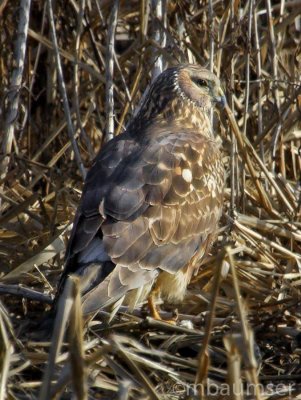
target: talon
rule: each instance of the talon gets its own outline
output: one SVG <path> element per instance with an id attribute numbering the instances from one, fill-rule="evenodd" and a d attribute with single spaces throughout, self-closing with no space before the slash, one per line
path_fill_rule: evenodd
<path id="1" fill-rule="evenodd" d="M 175 309 L 174 312 L 174 317 L 173 315 L 172 320 L 175 320 L 173 321 L 177 322 L 179 318 L 179 314 L 178 309 Z"/>
<path id="2" fill-rule="evenodd" d="M 173 319 L 167 319 L 169 320 L 162 319 L 163 322 L 173 325 L 177 325 L 177 320 L 176 320 L 172 318 Z"/>

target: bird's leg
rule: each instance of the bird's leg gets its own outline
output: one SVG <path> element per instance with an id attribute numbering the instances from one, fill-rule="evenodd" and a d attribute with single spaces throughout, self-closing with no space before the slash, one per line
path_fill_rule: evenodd
<path id="1" fill-rule="evenodd" d="M 154 288 L 149 295 L 148 300 L 148 304 L 150 311 L 151 316 L 156 320 L 163 321 L 167 323 L 174 324 L 172 325 L 176 324 L 177 319 L 177 315 L 175 319 L 170 319 L 166 320 L 161 317 L 157 308 L 157 306 L 155 302 L 158 292 L 159 294 L 159 290 L 158 288 Z"/>
<path id="2" fill-rule="evenodd" d="M 159 291 L 158 289 L 155 289 L 151 291 L 148 298 L 148 304 L 152 318 L 156 319 L 157 320 L 162 320 L 162 319 L 159 313 L 155 302 L 156 296 L 157 295 Z"/>

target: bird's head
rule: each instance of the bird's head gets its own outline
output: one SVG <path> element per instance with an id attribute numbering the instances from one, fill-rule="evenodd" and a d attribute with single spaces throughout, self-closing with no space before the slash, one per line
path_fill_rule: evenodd
<path id="1" fill-rule="evenodd" d="M 169 124 L 173 121 L 177 121 L 179 125 L 187 125 L 192 122 L 193 125 L 200 126 L 201 124 L 200 118 L 204 115 L 208 115 L 210 111 L 216 103 L 223 105 L 225 104 L 225 98 L 221 88 L 219 79 L 210 71 L 198 65 L 190 64 L 182 64 L 167 69 L 158 76 L 152 85 L 139 112 L 132 123 L 139 124 L 142 120 L 144 124 L 152 124 L 155 120 L 161 124 Z"/>
<path id="2" fill-rule="evenodd" d="M 225 104 L 225 98 L 221 88 L 220 82 L 216 75 L 208 70 L 197 65 L 183 65 L 185 66 L 178 67 L 177 76 L 175 77 L 178 88 L 178 93 L 183 97 L 193 102 L 198 106 L 205 109 L 209 109 L 216 103 L 223 105 Z"/>
<path id="3" fill-rule="evenodd" d="M 215 103 L 225 104 L 225 98 L 222 91 L 219 79 L 210 71 L 196 64 L 181 64 L 167 69 L 158 76 L 151 87 L 148 97 L 152 104 L 152 108 L 154 112 L 167 106 L 170 100 L 177 98 L 190 102 L 206 111 L 210 110 Z"/>

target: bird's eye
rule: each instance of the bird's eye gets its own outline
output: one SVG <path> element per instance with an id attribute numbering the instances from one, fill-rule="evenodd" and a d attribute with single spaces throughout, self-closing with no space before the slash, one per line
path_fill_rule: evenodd
<path id="1" fill-rule="evenodd" d="M 207 81 L 202 79 L 196 78 L 197 79 L 193 79 L 194 83 L 199 86 L 202 87 L 207 87 Z"/>

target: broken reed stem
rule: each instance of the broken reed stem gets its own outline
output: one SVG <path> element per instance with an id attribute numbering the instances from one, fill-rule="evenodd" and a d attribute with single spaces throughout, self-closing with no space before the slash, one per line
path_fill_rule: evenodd
<path id="1" fill-rule="evenodd" d="M 295 212 L 294 207 L 289 203 L 287 198 L 283 193 L 277 184 L 272 176 L 271 172 L 269 172 L 267 168 L 261 159 L 258 155 L 254 148 L 247 138 L 245 136 L 245 143 L 254 158 L 257 162 L 259 166 L 264 173 L 266 177 L 269 182 L 273 187 L 278 195 L 283 204 L 290 213 L 294 214 Z"/>
<path id="2" fill-rule="evenodd" d="M 223 337 L 223 341 L 225 348 L 227 352 L 227 368 L 228 372 L 227 381 L 229 387 L 230 400 L 242 400 L 243 390 L 241 374 L 241 362 L 242 358 L 239 350 L 236 345 L 232 335 L 227 335 Z"/>
<path id="3" fill-rule="evenodd" d="M 19 109 L 19 101 L 23 75 L 26 49 L 26 45 L 28 33 L 29 17 L 31 2 L 31 0 L 20 0 L 18 20 L 17 36 L 13 52 L 13 60 L 12 73 L 5 106 L 4 117 L 4 123 L 2 145 L 2 156 L 0 164 L 0 179 L 3 180 L 7 174 L 14 136 L 14 131 Z"/>
<path id="4" fill-rule="evenodd" d="M 262 94 L 262 78 L 261 57 L 259 41 L 259 36 L 257 18 L 257 8 L 255 5 L 253 9 L 254 32 L 255 47 L 256 55 L 256 72 L 258 80 L 259 80 L 258 85 L 258 100 L 257 104 L 258 110 L 258 124 L 257 137 L 261 137 L 263 129 L 262 112 L 262 104 L 261 100 Z M 264 163 L 265 158 L 264 155 L 264 144 L 261 140 L 260 145 L 260 155 Z"/>
<path id="5" fill-rule="evenodd" d="M 88 390 L 86 374 L 85 360 L 84 355 L 83 332 L 83 321 L 80 291 L 80 278 L 72 275 L 70 278 L 73 282 L 73 296 L 74 300 L 70 314 L 70 323 L 68 331 L 69 345 L 69 349 L 71 368 L 72 382 L 75 393 L 78 399 L 84 400 L 88 399 Z"/>
<path id="6" fill-rule="evenodd" d="M 223 48 L 225 41 L 227 39 L 227 34 L 231 13 L 231 11 L 230 4 L 226 9 L 224 13 L 223 20 L 222 18 L 223 22 L 221 25 L 219 29 L 219 35 L 218 39 L 219 47 L 216 53 L 215 72 L 218 77 L 220 77 L 221 59 L 222 61 Z"/>
<path id="7" fill-rule="evenodd" d="M 139 66 L 137 70 L 136 69 L 136 74 L 135 76 L 133 85 L 131 89 L 130 95 L 132 100 L 133 100 L 138 91 L 138 87 L 142 72 L 142 66 L 140 63 Z M 116 130 L 116 135 L 119 135 L 123 128 L 124 121 L 127 114 L 130 106 L 130 103 L 131 102 L 127 101 L 120 119 L 119 122 L 118 126 Z"/>
<path id="8" fill-rule="evenodd" d="M 214 28 L 214 14 L 212 0 L 209 0 L 208 3 L 208 22 L 209 26 L 208 27 L 208 31 L 210 35 L 209 40 L 209 68 L 211 72 L 214 72 L 214 52 L 215 48 L 214 43 L 214 34 L 213 36 Z"/>
<path id="9" fill-rule="evenodd" d="M 208 0 L 208 18 L 209 46 L 209 68 L 211 72 L 214 72 L 214 52 L 215 48 L 214 43 L 214 33 L 213 35 L 214 29 L 214 14 L 212 0 Z M 213 115 L 214 113 L 212 109 L 210 113 L 210 118 L 211 124 L 213 127 Z"/>
<path id="10" fill-rule="evenodd" d="M 272 90 L 274 95 L 275 103 L 278 112 L 280 115 L 280 107 L 281 101 L 280 103 L 279 93 L 277 85 L 278 75 L 277 57 L 276 48 L 276 42 L 274 29 L 274 25 L 272 13 L 270 0 L 265 0 L 267 14 L 268 26 L 269 37 L 271 46 L 272 60 L 272 71 L 273 81 Z M 277 148 L 277 143 L 278 143 L 282 127 L 282 121 L 280 117 L 276 130 L 273 135 L 272 146 L 272 172 L 274 173 L 276 169 L 276 160 L 275 160 Z"/>
<path id="11" fill-rule="evenodd" d="M 12 352 L 12 345 L 10 342 L 6 328 L 6 325 L 3 319 L 2 315 L 2 311 L 0 308 L 0 400 L 5 400 L 7 397 L 7 381 L 9 372 L 10 360 Z"/>
<path id="12" fill-rule="evenodd" d="M 34 63 L 33 69 L 31 75 L 31 77 L 29 85 L 29 93 L 31 97 L 32 95 L 32 93 L 33 87 L 37 77 L 37 70 L 39 63 L 42 50 L 42 45 L 40 42 L 38 45 L 36 57 Z M 40 35 L 43 35 L 45 27 L 46 17 L 47 10 L 46 9 L 46 2 L 43 7 L 43 13 L 41 27 L 40 31 Z"/>
<path id="13" fill-rule="evenodd" d="M 160 48 L 164 48 L 166 44 L 166 35 L 164 31 L 164 21 L 166 21 L 166 0 L 152 0 L 153 16 L 152 22 L 153 30 L 153 37 L 154 41 L 158 44 Z M 154 81 L 157 77 L 164 69 L 164 65 L 163 56 L 161 55 L 156 58 L 154 62 L 154 66 L 152 72 L 152 81 Z"/>
<path id="14" fill-rule="evenodd" d="M 120 75 L 121 79 L 124 89 L 127 100 L 130 105 L 132 105 L 132 100 L 130 92 L 127 84 L 122 70 L 116 54 L 114 51 L 114 61 Z"/>
<path id="15" fill-rule="evenodd" d="M 242 156 L 248 167 L 251 176 L 254 182 L 263 205 L 269 214 L 273 214 L 273 210 L 269 199 L 265 190 L 262 185 L 260 181 L 258 172 L 255 169 L 250 158 L 249 153 L 246 151 L 249 150 L 251 154 L 256 161 L 260 168 L 264 173 L 266 177 L 269 182 L 273 187 L 278 195 L 281 201 L 289 212 L 294 213 L 294 208 L 291 206 L 286 197 L 281 190 L 260 158 L 257 154 L 254 148 L 245 135 L 242 135 L 238 127 L 232 112 L 228 105 L 226 105 L 225 108 L 228 117 L 233 131 L 236 137 L 239 146 L 241 151 Z"/>
<path id="16" fill-rule="evenodd" d="M 139 381 L 140 381 L 149 397 L 154 400 L 160 400 L 161 398 L 157 393 L 151 382 L 145 373 L 139 367 L 128 351 L 127 351 L 119 341 L 118 338 L 116 340 L 114 336 L 112 338 L 112 346 L 116 348 L 117 354 L 119 354 L 124 360 L 128 365 L 130 369 L 134 372 L 135 376 L 138 377 Z"/>
<path id="17" fill-rule="evenodd" d="M 266 244 L 269 248 L 273 248 L 278 250 L 279 251 L 283 254 L 293 259 L 297 260 L 301 260 L 301 256 L 298 254 L 296 254 L 284 247 L 275 242 L 270 240 L 256 232 L 239 223 L 238 221 L 233 221 L 234 225 L 240 230 L 246 233 L 255 239 L 256 239 L 261 243 L 262 243 Z"/>
<path id="18" fill-rule="evenodd" d="M 47 304 L 53 304 L 53 299 L 49 295 L 35 291 L 29 288 L 24 287 L 17 285 L 1 284 L 0 282 L 0 295 L 7 294 L 20 297 Z"/>
<path id="19" fill-rule="evenodd" d="M 63 102 L 64 111 L 67 122 L 67 129 L 69 137 L 74 153 L 76 162 L 84 180 L 86 176 L 86 171 L 82 161 L 75 137 L 75 133 L 71 117 L 71 115 L 66 89 L 62 68 L 58 46 L 56 34 L 54 18 L 51 0 L 47 0 L 47 8 L 49 20 L 51 34 L 54 51 L 57 71 L 58 75 L 58 79 L 59 87 L 61 95 Z"/>
<path id="20" fill-rule="evenodd" d="M 64 335 L 66 331 L 70 314 L 74 303 L 74 299 L 72 296 L 74 293 L 74 281 L 70 278 L 66 280 L 64 289 L 59 299 L 55 319 L 53 326 L 53 330 L 50 349 L 49 353 L 48 362 L 45 369 L 42 383 L 39 396 L 39 400 L 47 400 L 51 398 L 51 382 L 54 375 L 55 366 L 57 358 L 61 348 Z"/>
<path id="21" fill-rule="evenodd" d="M 271 46 L 272 59 L 273 81 L 274 79 L 273 91 L 274 93 L 276 106 L 278 111 L 279 111 L 280 106 L 280 102 L 278 89 L 275 85 L 276 80 L 277 82 L 278 76 L 278 68 L 276 46 L 276 42 L 274 28 L 274 24 L 271 7 L 271 3 L 270 0 L 265 0 L 267 14 L 269 35 Z"/>
<path id="22" fill-rule="evenodd" d="M 290 240 L 295 240 L 301 242 L 301 232 L 298 230 L 293 230 L 293 227 L 291 226 L 291 230 L 285 228 L 284 222 L 279 225 L 265 221 L 253 216 L 244 215 L 244 214 L 237 213 L 236 217 L 238 222 L 248 226 L 264 232 L 271 235 L 271 234 L 286 238 Z"/>
<path id="23" fill-rule="evenodd" d="M 246 79 L 244 106 L 245 106 L 244 110 L 243 125 L 243 134 L 246 135 L 248 117 L 249 109 L 250 84 L 250 58 L 251 42 L 252 26 L 253 8 L 254 0 L 249 0 L 248 22 L 247 44 L 246 49 L 246 56 L 245 73 Z"/>
<path id="24" fill-rule="evenodd" d="M 230 269 L 232 274 L 232 278 L 235 295 L 239 317 L 241 324 L 242 332 L 244 339 L 246 343 L 247 344 L 249 340 L 249 329 L 247 325 L 246 317 L 241 300 L 241 298 L 239 288 L 238 281 L 235 268 L 234 263 L 233 257 L 231 253 L 231 249 L 227 246 L 225 250 L 227 253 L 230 265 Z M 250 360 L 251 362 L 251 357 Z"/>
<path id="25" fill-rule="evenodd" d="M 198 389 L 200 396 L 202 396 L 205 385 L 205 380 L 207 376 L 208 372 L 209 364 L 209 359 L 208 348 L 212 331 L 213 323 L 214 316 L 217 302 L 218 294 L 219 289 L 222 276 L 222 269 L 225 253 L 226 252 L 222 251 L 217 260 L 217 266 L 212 287 L 212 295 L 209 312 L 207 317 L 204 337 L 202 343 L 201 349 L 198 358 L 198 367 L 195 382 L 195 384 Z"/>
<path id="26" fill-rule="evenodd" d="M 141 0 L 140 5 L 139 13 L 140 25 L 140 41 L 141 45 L 143 45 L 146 39 L 147 32 L 149 19 L 149 10 L 150 12 L 149 1 L 147 0 Z M 140 62 L 141 64 L 141 59 Z"/>
<path id="27" fill-rule="evenodd" d="M 231 136 L 231 142 L 230 165 L 230 186 L 231 190 L 230 205 L 230 216 L 234 217 L 237 206 L 237 200 L 239 196 L 239 185 L 238 174 L 239 168 L 238 161 L 237 141 L 232 128 L 230 134 Z M 230 85 L 231 89 L 230 94 L 230 106 L 233 113 L 234 110 L 234 95 L 233 97 L 234 89 L 235 65 L 235 60 L 233 57 L 231 60 L 231 72 Z M 235 26 L 235 17 L 234 2 L 230 2 L 231 33 L 232 31 L 234 34 Z"/>
<path id="28" fill-rule="evenodd" d="M 118 11 L 119 5 L 119 0 L 114 0 L 112 9 L 109 20 L 108 29 L 106 56 L 106 98 L 105 102 L 106 116 L 106 127 L 105 131 L 106 133 L 105 140 L 108 141 L 112 139 L 114 135 L 114 85 L 113 81 L 114 73 L 114 64 L 115 42 L 115 32 L 117 24 Z"/>
<path id="29" fill-rule="evenodd" d="M 93 159 L 95 155 L 89 136 L 88 136 L 84 127 L 82 123 L 80 111 L 79 90 L 79 69 L 80 49 L 80 45 L 84 16 L 85 0 L 80 0 L 79 5 L 79 9 L 77 13 L 77 29 L 75 43 L 75 60 L 73 72 L 74 95 L 73 96 L 73 107 L 75 111 L 76 115 L 77 122 L 77 126 L 80 131 L 81 135 L 85 142 L 91 159 Z"/>
<path id="30" fill-rule="evenodd" d="M 249 373 L 251 382 L 254 386 L 256 400 L 260 400 L 261 396 L 259 384 L 257 376 L 257 364 L 256 359 L 254 353 L 254 345 L 253 334 L 248 324 L 244 306 L 243 306 L 240 293 L 238 279 L 236 273 L 233 256 L 229 247 L 227 246 L 225 250 L 228 256 L 232 278 L 235 295 L 236 304 L 239 317 L 241 323 L 242 333 L 243 338 L 248 362 L 247 368 Z"/>
<path id="31" fill-rule="evenodd" d="M 124 379 L 119 382 L 119 389 L 117 395 L 117 399 L 120 400 L 128 400 L 129 398 L 130 390 L 132 386 L 133 386 L 131 381 L 129 380 L 124 380 Z"/>
<path id="32" fill-rule="evenodd" d="M 234 116 L 231 110 L 227 104 L 225 107 L 225 109 L 228 117 L 233 131 L 236 137 L 242 156 L 248 167 L 251 176 L 257 189 L 260 198 L 263 204 L 265 209 L 267 209 L 270 213 L 272 208 L 269 200 L 262 186 L 257 173 L 254 168 L 252 163 L 246 150 L 242 135 L 235 120 Z"/>

